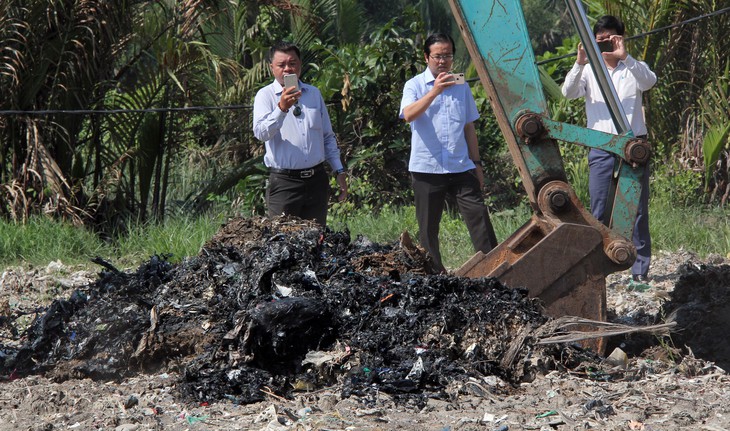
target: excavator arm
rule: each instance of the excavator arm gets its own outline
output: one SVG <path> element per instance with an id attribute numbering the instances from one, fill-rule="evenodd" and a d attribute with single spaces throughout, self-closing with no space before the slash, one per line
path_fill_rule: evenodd
<path id="1" fill-rule="evenodd" d="M 641 189 L 642 167 L 649 160 L 650 148 L 645 140 L 635 138 L 626 124 L 626 119 L 579 1 L 567 0 L 569 9 L 597 76 L 619 134 L 610 134 L 551 120 L 548 108 L 519 0 L 448 0 L 482 84 L 488 93 L 492 107 L 520 175 L 534 213 L 530 220 L 488 254 L 478 253 L 456 271 L 456 275 L 470 277 L 496 277 L 506 285 L 527 288 L 531 296 L 541 298 L 549 315 L 556 317 L 568 315 L 606 321 L 606 290 L 605 279 L 608 274 L 629 268 L 636 258 L 636 250 L 630 240 L 636 216 Z M 610 223 L 606 226 L 591 215 L 583 206 L 568 182 L 558 145 L 558 141 L 606 150 L 618 157 L 615 193 L 612 199 Z M 599 340 L 590 346 L 602 353 L 604 343 Z"/>

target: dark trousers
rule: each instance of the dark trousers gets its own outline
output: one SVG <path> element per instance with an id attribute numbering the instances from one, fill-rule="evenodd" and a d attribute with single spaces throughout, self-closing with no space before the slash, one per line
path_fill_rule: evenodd
<path id="1" fill-rule="evenodd" d="M 302 219 L 313 220 L 325 227 L 328 207 L 329 185 L 329 180 L 325 169 L 317 170 L 310 178 L 301 178 L 284 174 L 270 173 L 266 194 L 267 205 L 269 217 L 274 217 L 284 215 L 296 216 Z"/>
<path id="2" fill-rule="evenodd" d="M 608 192 L 611 187 L 615 158 L 612 154 L 599 149 L 591 149 L 588 158 L 590 171 L 589 178 L 589 190 L 592 215 L 605 224 L 609 222 L 610 214 L 604 214 L 607 206 Z M 641 181 L 641 192 L 637 216 L 633 230 L 632 241 L 637 250 L 637 258 L 632 267 L 632 274 L 647 276 L 651 260 L 651 240 L 649 228 L 649 184 L 650 168 L 648 163 L 644 168 L 643 177 Z"/>
<path id="3" fill-rule="evenodd" d="M 473 170 L 456 174 L 429 174 L 412 172 L 411 175 L 415 198 L 416 216 L 419 227 L 419 241 L 421 245 L 430 255 L 438 271 L 445 272 L 441 257 L 439 241 L 439 227 L 446 201 L 446 197 L 450 194 L 455 197 L 460 212 L 468 229 L 475 251 L 488 252 L 497 245 L 497 241 L 487 208 L 484 203 L 478 180 Z"/>

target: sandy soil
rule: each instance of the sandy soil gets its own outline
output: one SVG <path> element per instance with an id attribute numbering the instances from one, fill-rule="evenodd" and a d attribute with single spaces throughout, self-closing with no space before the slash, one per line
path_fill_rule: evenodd
<path id="1" fill-rule="evenodd" d="M 199 404 L 182 401 L 176 390 L 177 376 L 171 373 L 139 375 L 118 382 L 98 382 L 87 379 L 56 383 L 43 376 L 35 375 L 17 379 L 10 375 L 0 376 L 0 430 L 351 430 L 569 430 L 586 429 L 611 430 L 730 430 L 730 377 L 710 361 L 683 354 L 669 345 L 657 345 L 643 353 L 582 368 L 555 370 L 538 375 L 534 381 L 514 387 L 493 377 L 470 381 L 448 392 L 454 395 L 451 400 L 431 400 L 422 408 L 398 404 L 388 395 L 374 390 L 370 396 L 341 398 L 341 387 L 334 386 L 312 392 L 300 391 L 292 401 L 271 394 L 265 402 L 241 406 L 229 401 Z M 613 274 L 608 279 L 609 310 L 620 320 L 635 324 L 644 316 L 657 314 L 673 289 L 679 276 L 677 269 L 684 263 L 703 264 L 691 253 L 659 253 L 654 259 L 650 286 L 636 286 L 627 273 Z M 94 279 L 96 274 L 69 268 L 57 261 L 45 268 L 11 268 L 2 273 L 0 310 L 43 305 Z M 714 256 L 709 263 L 722 265 L 724 258 Z M 622 345 L 630 351 L 630 343 Z"/>

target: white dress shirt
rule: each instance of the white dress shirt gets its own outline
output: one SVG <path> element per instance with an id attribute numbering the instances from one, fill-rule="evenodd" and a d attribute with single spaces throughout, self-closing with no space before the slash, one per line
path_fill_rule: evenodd
<path id="1" fill-rule="evenodd" d="M 327 160 L 334 172 L 343 168 L 338 147 L 326 106 L 320 92 L 316 87 L 299 82 L 302 93 L 298 103 L 302 113 L 295 117 L 295 105 L 286 112 L 282 111 L 278 105 L 283 88 L 275 79 L 274 82 L 259 90 L 255 96 L 253 116 L 253 133 L 256 138 L 265 142 L 264 164 L 269 168 L 286 169 L 308 169 Z"/>
<path id="2" fill-rule="evenodd" d="M 607 69 L 634 135 L 635 136 L 647 135 L 647 131 L 642 108 L 642 93 L 650 89 L 657 81 L 656 75 L 651 71 L 646 63 L 638 61 L 629 55 L 625 60 L 619 61 L 615 69 Z M 593 72 L 590 64 L 582 65 L 575 63 L 567 75 L 562 87 L 562 92 L 564 96 L 570 99 L 585 97 L 587 127 L 591 129 L 616 134 L 618 133 Z"/>

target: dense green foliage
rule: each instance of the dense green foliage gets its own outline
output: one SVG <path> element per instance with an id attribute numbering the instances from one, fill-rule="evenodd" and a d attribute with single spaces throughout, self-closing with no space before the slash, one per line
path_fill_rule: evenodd
<path id="1" fill-rule="evenodd" d="M 397 116 L 403 82 L 423 69 L 422 43 L 426 33 L 437 30 L 453 34 L 457 41 L 457 68 L 477 78 L 446 2 L 435 0 L 285 0 L 277 3 L 248 0 L 138 0 L 119 2 L 96 0 L 0 0 L 0 84 L 4 91 L 0 110 L 53 111 L 33 114 L 0 114 L 0 216 L 20 222 L 42 213 L 90 226 L 108 235 L 128 233 L 127 225 L 204 212 L 249 214 L 262 212 L 265 177 L 261 162 L 262 145 L 251 136 L 250 104 L 256 91 L 271 80 L 265 58 L 268 47 L 277 39 L 293 40 L 303 49 L 304 79 L 320 87 L 328 101 L 343 155 L 352 172 L 352 200 L 334 206 L 333 213 L 338 217 L 411 203 L 411 193 L 407 169 L 410 132 Z M 723 204 L 730 193 L 728 160 L 728 69 L 728 40 L 723 33 L 730 24 L 729 13 L 633 39 L 628 48 L 633 55 L 648 62 L 659 76 L 659 84 L 647 94 L 646 112 L 655 151 L 652 197 L 678 205 Z M 630 37 L 730 6 L 730 0 L 663 0 L 607 1 L 585 1 L 591 20 L 606 12 L 622 16 Z M 482 115 L 478 123 L 480 146 L 487 167 L 489 204 L 493 210 L 509 209 L 524 200 L 517 175 L 480 83 L 471 84 Z M 571 53 L 577 42 L 561 1 L 523 0 L 525 15 L 539 61 Z M 564 100 L 554 91 L 574 59 L 569 56 L 542 66 L 554 118 L 582 125 L 582 102 Z M 584 148 L 564 147 L 566 167 L 580 197 L 587 197 Z M 65 110 L 102 110 L 106 114 L 69 114 Z M 182 111 L 177 108 L 201 106 L 222 108 Z"/>

